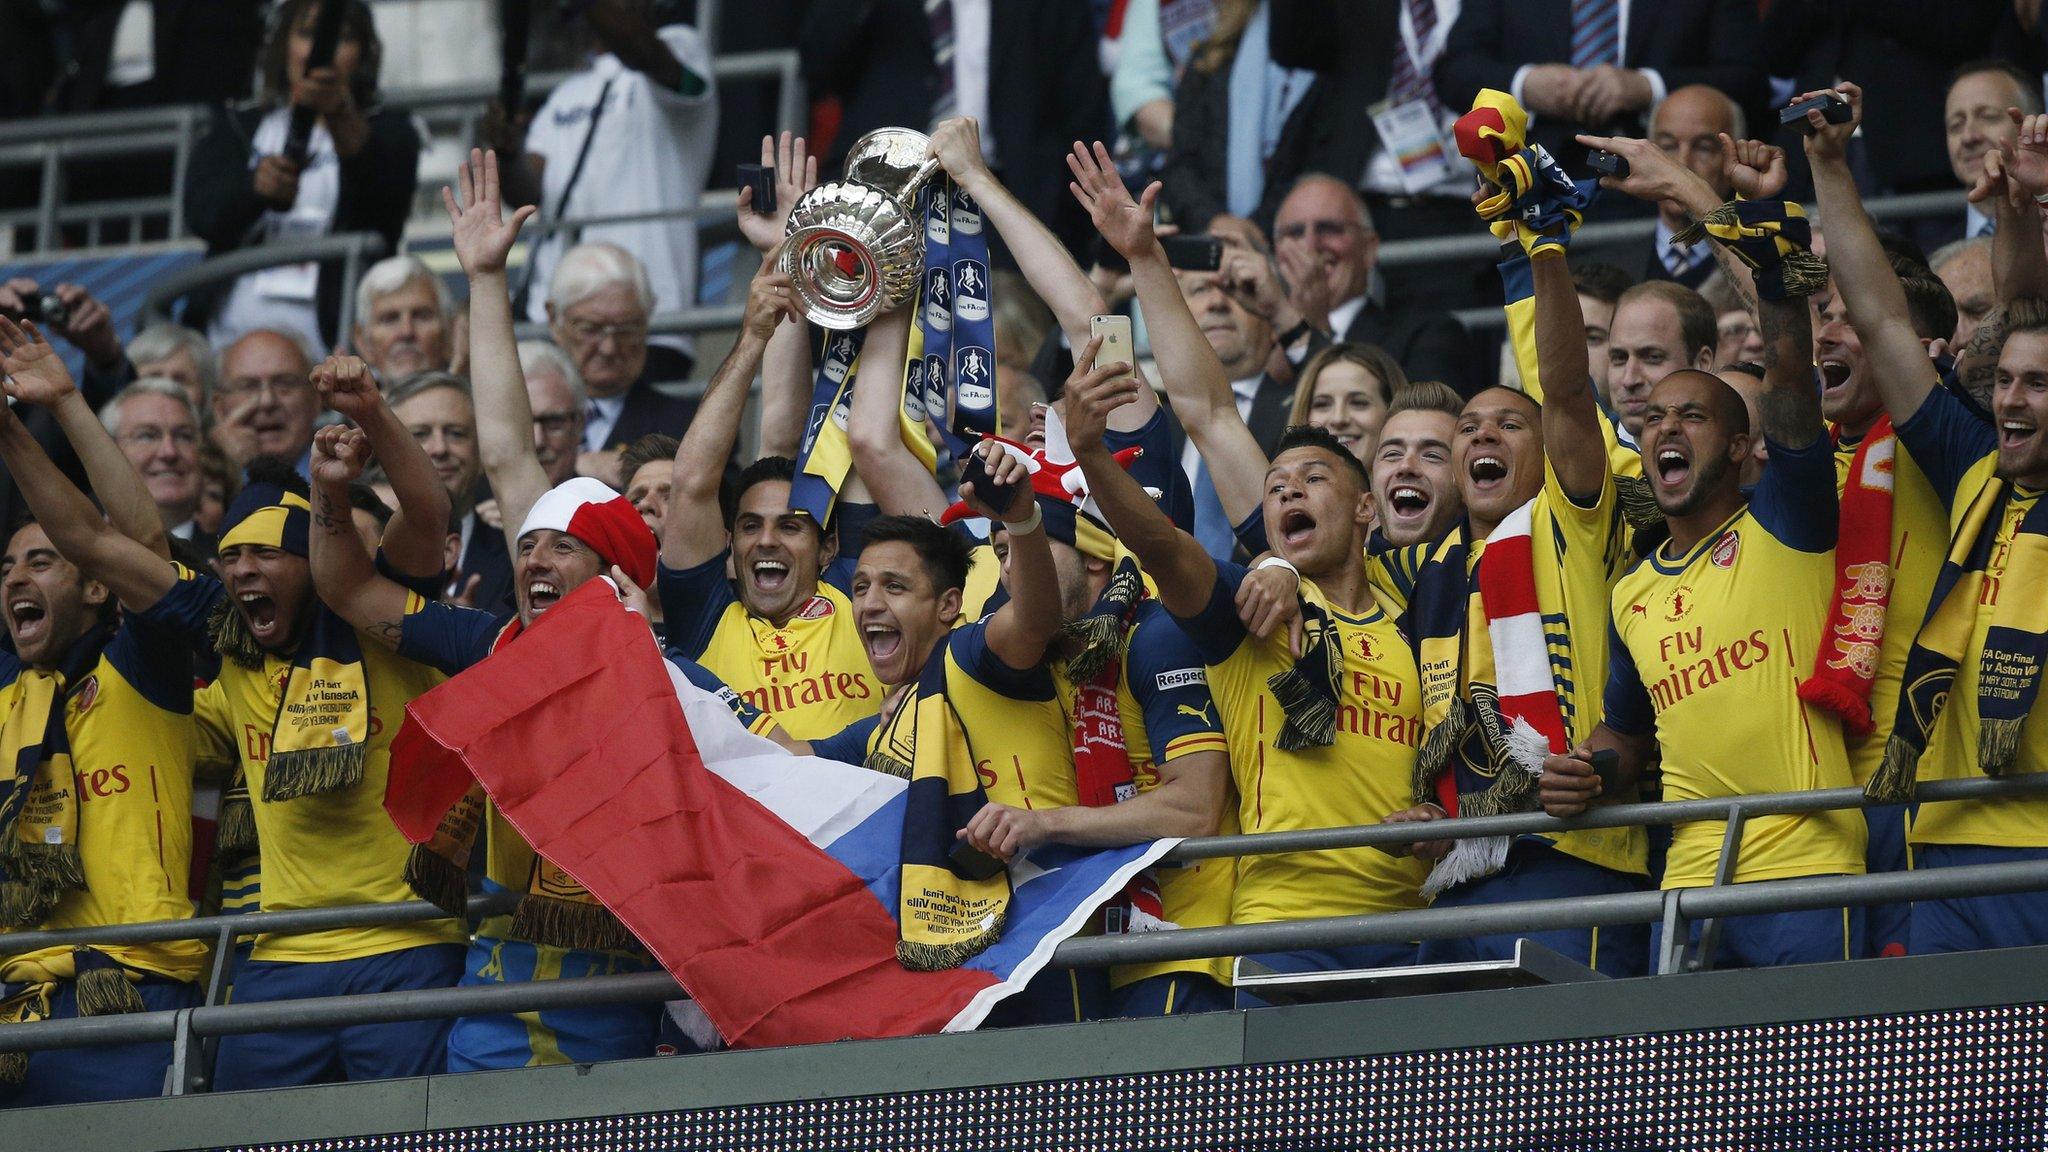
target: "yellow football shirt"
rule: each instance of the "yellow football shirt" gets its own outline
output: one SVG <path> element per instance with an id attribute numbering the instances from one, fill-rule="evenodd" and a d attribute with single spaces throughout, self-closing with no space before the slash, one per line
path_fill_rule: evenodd
<path id="1" fill-rule="evenodd" d="M 1379 823 L 1389 813 L 1408 806 L 1421 723 L 1420 682 L 1413 654 L 1384 611 L 1376 606 L 1356 616 L 1332 608 L 1314 583 L 1303 580 L 1301 595 L 1327 612 L 1341 656 L 1337 730 L 1332 746 L 1288 752 L 1275 746 L 1285 717 L 1267 679 L 1294 664 L 1284 630 L 1263 642 L 1249 635 L 1239 621 L 1233 599 L 1247 569 L 1221 562 L 1211 600 L 1199 616 L 1180 622 L 1208 665 L 1211 692 L 1222 715 L 1239 802 L 1239 826 L 1246 833 Z M 1246 856 L 1239 861 L 1232 922 L 1258 923 L 1420 907 L 1419 886 L 1427 870 L 1420 861 L 1364 847 L 1352 850 Z"/>
<path id="2" fill-rule="evenodd" d="M 190 663 L 182 642 L 129 616 L 85 679 L 68 695 L 65 718 L 78 808 L 78 843 L 86 888 L 67 892 L 39 928 L 54 930 L 188 918 L 194 913 L 189 895 L 192 771 L 195 746 Z M 98 949 L 127 968 L 185 981 L 198 979 L 209 947 L 203 940 L 102 946 Z M 72 951 L 64 946 L 0 958 L 0 981 L 34 981 L 49 978 L 44 963 Z M 50 676 L 24 667 L 0 690 L 0 716 L 11 712 L 15 696 L 31 678 Z"/>
<path id="3" fill-rule="evenodd" d="M 262 669 L 252 669 L 224 660 L 219 678 L 202 693 L 196 711 L 202 723 L 219 727 L 201 737 L 202 743 L 218 741 L 234 747 L 250 790 L 262 861 L 261 908 L 268 911 L 415 900 L 402 875 L 410 846 L 383 808 L 392 742 L 408 702 L 441 681 L 439 672 L 399 657 L 367 635 L 358 634 L 370 699 L 369 736 L 363 780 L 351 789 L 268 803 L 262 797 L 270 744 L 291 660 L 266 653 Z M 356 959 L 422 945 L 463 942 L 467 935 L 458 923 L 446 920 L 383 927 L 339 929 L 302 935 L 258 936 L 252 955 L 257 960 L 314 962 Z M 206 622 L 225 591 L 212 576 L 181 573 L 181 580 L 144 615 L 178 627 L 188 637 L 205 635 Z"/>
<path id="4" fill-rule="evenodd" d="M 1599 722 L 1607 672 L 1608 640 L 1605 628 L 1573 627 L 1573 621 L 1604 620 L 1612 587 L 1627 564 L 1627 533 L 1611 474 L 1593 505 L 1579 506 L 1567 496 L 1546 462 L 1543 487 L 1535 498 L 1531 514 L 1532 560 L 1537 599 L 1553 674 L 1565 689 L 1560 698 L 1568 740 L 1574 744 L 1588 737 Z M 1612 871 L 1646 874 L 1646 838 L 1639 827 L 1568 832 L 1544 839 L 1565 853 Z M 1466 616 L 1460 692 L 1468 695 L 1471 683 L 1497 683 L 1491 639 L 1476 576 L 1472 580 Z M 1424 543 L 1389 554 L 1374 565 L 1375 587 L 1397 613 L 1408 603 L 1421 562 L 1433 545 Z M 1468 545 L 1468 570 L 1475 574 L 1486 543 L 1481 539 Z M 1476 735 L 1459 754 L 1484 757 Z"/>
<path id="5" fill-rule="evenodd" d="M 1672 556 L 1667 544 L 1623 576 L 1612 593 L 1613 624 L 1620 644 L 1611 651 L 1605 722 L 1620 732 L 1655 735 L 1660 745 L 1665 799 L 1677 800 L 1842 787 L 1852 782 L 1840 726 L 1834 716 L 1798 700 L 1797 685 L 1808 673 L 1831 598 L 1836 515 L 1831 446 L 1822 439 L 1798 451 L 1771 443 L 1771 463 L 1750 502 L 1683 556 Z M 1857 811 L 1759 817 L 1747 822 L 1734 877 L 1738 881 L 1863 872 L 1865 827 Z M 1725 826 L 1721 821 L 1676 825 L 1663 881 L 1665 889 L 1711 884 Z"/>

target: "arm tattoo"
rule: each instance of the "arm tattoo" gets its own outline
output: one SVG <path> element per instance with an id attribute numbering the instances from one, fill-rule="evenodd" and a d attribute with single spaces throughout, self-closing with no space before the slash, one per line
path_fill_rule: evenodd
<path id="1" fill-rule="evenodd" d="M 1718 243 L 1712 243 L 1712 250 L 1720 273 L 1752 316 L 1761 314 L 1760 304 L 1754 288 L 1752 273 L 1729 249 Z"/>
<path id="2" fill-rule="evenodd" d="M 1763 343 L 1766 388 L 1759 401 L 1766 436 L 1786 446 L 1804 446 L 1824 431 L 1818 393 L 1812 382 L 1811 324 L 1804 298 L 1760 301 L 1758 315 L 1760 333 Z"/>
<path id="3" fill-rule="evenodd" d="M 352 518 L 337 517 L 331 497 L 324 487 L 315 486 L 315 503 L 311 518 L 314 525 L 326 534 L 339 535 L 343 532 L 345 523 L 348 530 L 353 531 Z"/>

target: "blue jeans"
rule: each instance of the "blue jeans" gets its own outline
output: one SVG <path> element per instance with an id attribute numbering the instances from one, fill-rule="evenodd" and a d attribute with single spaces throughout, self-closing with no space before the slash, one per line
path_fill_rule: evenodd
<path id="1" fill-rule="evenodd" d="M 171 1041 L 113 1046 L 47 1050 L 30 1054 L 25 1080 L 20 1085 L 0 1085 L 0 1108 L 31 1107 L 161 1096 L 172 1055 Z M 197 1005 L 201 996 L 196 984 L 149 976 L 135 987 L 148 1011 L 177 1010 Z M 50 1020 L 77 1018 L 75 982 L 63 981 L 52 998 Z"/>
<path id="2" fill-rule="evenodd" d="M 1910 951 L 1915 955 L 2048 944 L 2048 892 L 2035 892 L 1921 901 L 1911 906 Z M 2048 859 L 2048 849 L 1953 845 L 1921 845 L 1916 852 L 1916 867 L 1923 869 Z"/>

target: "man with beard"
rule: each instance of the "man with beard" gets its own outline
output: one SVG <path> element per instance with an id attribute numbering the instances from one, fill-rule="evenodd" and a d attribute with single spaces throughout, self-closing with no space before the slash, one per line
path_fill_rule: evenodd
<path id="1" fill-rule="evenodd" d="M 203 757 L 219 756 L 238 765 L 262 851 L 262 908 L 272 910 L 405 901 L 412 895 L 402 879 L 408 846 L 382 809 L 391 743 L 403 705 L 439 680 L 431 670 L 395 658 L 316 599 L 306 558 L 310 518 L 305 486 L 288 460 L 261 457 L 250 468 L 250 479 L 223 519 L 217 577 L 178 567 L 99 518 L 82 492 L 29 459 L 33 483 L 52 541 L 90 577 L 105 584 L 140 624 L 221 652 L 222 673 L 196 700 Z M 245 1003 L 452 985 L 461 959 L 461 926 L 440 921 L 261 937 L 236 973 L 236 1001 Z M 446 1021 L 419 1021 L 224 1037 L 216 1059 L 215 1086 L 222 1090 L 428 1074 L 441 1070 Z M 382 558 L 393 572 L 430 585 L 440 575 L 447 510 L 445 494 L 427 469 L 425 483 L 440 499 L 400 513 L 384 536 Z M 388 410 L 357 405 L 340 393 L 338 410 L 358 420 L 390 419 Z M 315 371 L 316 383 L 332 385 L 338 368 L 333 361 Z M 407 436 L 392 420 L 389 434 Z"/>
<path id="2" fill-rule="evenodd" d="M 2029 716 L 2037 681 L 2030 670 L 2003 676 L 2002 668 L 2037 669 L 2041 599 L 2039 494 L 2048 484 L 2048 328 L 2039 299 L 2008 299 L 1977 331 L 1970 353 L 1996 359 L 1989 426 L 1941 382 L 1911 324 L 1907 294 L 1887 263 L 1842 157 L 1856 121 L 1820 130 L 1807 144 L 1818 196 L 1830 223 L 1830 254 L 1840 298 L 1860 339 L 1861 366 L 1895 427 L 1900 457 L 1909 457 L 1948 511 L 1947 557 L 1926 596 L 1927 614 L 1903 660 L 1895 700 L 1872 701 L 1895 712 L 1889 743 L 1866 789 L 1874 801 L 1907 801 L 1916 778 L 1949 779 L 2048 770 L 2048 729 Z M 1920 805 L 1910 831 L 1916 869 L 2048 857 L 2048 798 L 2024 796 Z M 2031 198 L 2048 192 L 2048 119 L 2029 115 L 1987 160 L 1978 193 L 1998 220 L 1994 239 L 2016 282 L 2043 283 L 2039 209 Z M 2048 941 L 2048 902 L 2040 894 L 1921 901 L 1912 906 L 1908 950 L 1920 954 Z M 1847 83 L 1836 86 L 1861 116 L 1862 92 Z"/>
<path id="3" fill-rule="evenodd" d="M 1593 732 L 1608 660 L 1605 631 L 1569 625 L 1604 615 L 1610 589 L 1625 567 L 1627 532 L 1605 452 L 1603 421 L 1591 383 L 1586 330 L 1565 254 L 1573 225 L 1565 223 L 1546 233 L 1517 229 L 1523 251 L 1501 265 L 1511 300 L 1533 293 L 1533 337 L 1515 340 L 1526 393 L 1496 386 L 1471 398 L 1456 421 L 1452 468 L 1466 519 L 1440 540 L 1382 555 L 1388 595 L 1423 670 L 1424 734 L 1411 806 L 1389 817 L 1390 822 L 1428 821 L 1536 808 L 1536 775 L 1545 751 L 1561 751 Z M 1626 828 L 1420 845 L 1415 854 L 1434 863 L 1423 893 L 1437 906 L 1466 906 L 1636 891 L 1647 883 L 1643 833 Z M 1537 942 L 1615 977 L 1642 974 L 1648 935 L 1637 925 L 1534 933 Z M 1424 964 L 1513 959 L 1518 934 L 1425 942 L 1419 956 Z"/>
<path id="4" fill-rule="evenodd" d="M 1603 723 L 1568 754 L 1546 757 L 1539 791 L 1546 812 L 1575 815 L 1600 798 L 1622 799 L 1655 749 L 1661 749 L 1664 796 L 1679 800 L 1847 786 L 1851 776 L 1838 717 L 1800 698 L 1799 682 L 1820 642 L 1831 596 L 1837 521 L 1833 456 L 1814 389 L 1810 321 L 1795 272 L 1805 271 L 1803 221 L 1781 203 L 1751 201 L 1772 233 L 1759 264 L 1760 325 L 1766 344 L 1764 419 L 1770 462 L 1752 496 L 1745 498 L 1738 481 L 1754 435 L 1742 397 L 1720 378 L 1691 367 L 1669 373 L 1649 393 L 1639 450 L 1670 537 L 1615 584 Z M 1735 881 L 1863 872 L 1864 828 L 1854 812 L 1758 817 L 1746 825 L 1732 874 Z M 1728 918 L 1721 924 L 1717 966 L 1742 968 L 1853 957 L 1861 937 L 1862 909 L 1825 909 Z M 1666 890 L 1712 884 L 1725 829 L 1715 821 L 1677 827 L 1662 880 Z M 1590 758 L 1600 748 L 1618 753 L 1617 790 L 1605 790 Z"/>
<path id="5" fill-rule="evenodd" d="M 0 743 L 6 747 L 8 779 L 0 787 L 0 852 L 6 863 L 0 885 L 1 931 L 78 929 L 191 916 L 185 885 L 191 847 L 190 813 L 194 754 L 191 659 L 178 639 L 134 614 L 119 614 L 113 591 L 68 561 L 33 520 L 16 527 L 0 555 L 0 604 L 12 649 L 0 658 Z M 48 410 L 124 523 L 154 541 L 156 562 L 168 572 L 166 538 L 147 489 L 98 422 L 50 345 L 0 320 L 0 367 L 8 373 L 8 409 L 0 415 L 0 457 L 36 509 L 55 515 L 99 516 L 67 482 L 11 405 L 16 401 Z M 91 947 L 52 947 L 0 957 L 0 1020 L 8 1023 L 191 1007 L 207 949 L 196 940 Z M 0 1107 L 35 1106 L 158 1095 L 173 1052 L 168 1041 L 0 1057 Z"/>

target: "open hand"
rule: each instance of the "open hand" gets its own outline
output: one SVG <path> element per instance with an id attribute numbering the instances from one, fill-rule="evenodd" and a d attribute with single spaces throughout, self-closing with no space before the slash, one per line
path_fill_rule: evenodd
<path id="1" fill-rule="evenodd" d="M 310 468 L 313 480 L 325 484 L 351 484 L 360 477 L 370 457 L 370 452 L 366 436 L 360 429 L 342 425 L 330 425 L 317 430 L 312 446 Z"/>
<path id="2" fill-rule="evenodd" d="M 337 412 L 360 425 L 383 405 L 384 401 L 371 371 L 364 361 L 354 356 L 337 354 L 317 365 L 308 375 L 319 393 L 323 406 Z"/>
<path id="3" fill-rule="evenodd" d="M 1788 178 L 1785 155 L 1782 149 L 1757 140 L 1734 140 L 1726 133 L 1721 133 L 1723 174 L 1735 192 L 1747 199 L 1767 199 L 1775 197 L 1783 190 Z"/>
<path id="4" fill-rule="evenodd" d="M 2008 114 L 2016 126 L 2015 138 L 2000 149 L 2007 153 L 2003 158 L 2008 179 L 2018 185 L 2018 190 L 2031 198 L 2048 192 L 2048 115 L 2036 114 L 2028 115 L 2015 108 L 2008 108 Z"/>
<path id="5" fill-rule="evenodd" d="M 1134 201 L 1123 182 L 1106 147 L 1098 140 L 1091 148 L 1077 141 L 1066 159 L 1074 177 L 1069 189 L 1088 214 L 1100 235 L 1127 261 L 1139 259 L 1155 250 L 1157 241 L 1154 223 L 1154 206 L 1163 185 L 1156 181 L 1147 186 L 1140 198 Z"/>
<path id="6" fill-rule="evenodd" d="M 516 209 L 509 220 L 503 216 L 497 153 L 473 148 L 467 165 L 458 167 L 459 196 L 444 185 L 443 202 L 451 222 L 453 247 L 466 274 L 473 278 L 504 272 L 510 250 L 523 224 L 539 210 L 531 205 Z"/>
<path id="7" fill-rule="evenodd" d="M 19 323 L 0 315 L 0 370 L 6 373 L 5 393 L 17 401 L 50 408 L 69 395 L 76 393 L 76 388 L 68 369 L 33 323 L 26 321 Z"/>
<path id="8" fill-rule="evenodd" d="M 816 157 L 807 155 L 807 143 L 804 137 L 784 131 L 779 137 L 763 136 L 760 164 L 773 167 L 775 175 L 776 202 L 764 213 L 754 211 L 752 187 L 740 188 L 737 199 L 738 225 L 743 235 L 759 251 L 767 253 L 783 240 L 790 214 L 798 201 L 818 183 Z"/>

